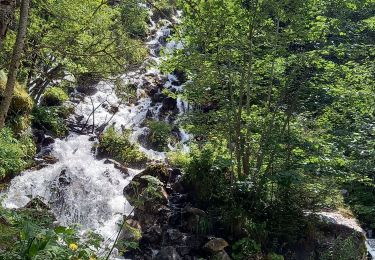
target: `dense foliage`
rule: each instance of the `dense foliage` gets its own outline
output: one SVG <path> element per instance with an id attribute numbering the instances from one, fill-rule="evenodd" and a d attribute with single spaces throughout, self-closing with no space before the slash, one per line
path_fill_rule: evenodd
<path id="1" fill-rule="evenodd" d="M 0 225 L 0 258 L 5 260 L 32 259 L 41 259 L 46 260 L 51 259 L 85 259 L 89 260 L 100 259 L 96 255 L 100 246 L 101 238 L 97 235 L 93 233 L 86 234 L 85 239 L 80 238 L 77 230 L 73 227 L 54 227 L 51 225 L 53 221 L 53 216 L 45 210 L 35 209 L 23 209 L 15 211 L 0 208 L 0 214 L 2 218 Z"/>
<path id="2" fill-rule="evenodd" d="M 9 128 L 5 128 L 0 131 L 0 180 L 9 175 L 16 174 L 25 169 L 29 165 L 31 164 L 33 157 L 35 153 L 35 147 L 33 141 L 29 136 L 25 134 L 19 137 L 20 138 L 15 138 L 12 132 Z"/>
<path id="3" fill-rule="evenodd" d="M 20 77 L 26 82 L 28 87 L 32 89 L 31 93 L 35 98 L 39 99 L 49 84 L 62 79 L 69 80 L 65 75 L 72 75 L 78 78 L 83 74 L 89 73 L 94 77 L 107 77 L 121 73 L 128 66 L 132 66 L 142 60 L 146 53 L 138 34 L 144 34 L 146 23 L 147 12 L 139 6 L 136 0 L 113 6 L 104 1 L 96 0 L 77 1 L 65 0 L 63 1 L 36 1 L 32 2 L 26 47 L 26 51 Z M 6 67 L 15 37 L 15 31 L 9 31 L 0 58 L 0 67 Z"/>
<path id="4" fill-rule="evenodd" d="M 151 33 L 149 19 L 171 18 L 178 8 L 182 13 L 181 22 L 171 26 L 174 42 L 181 42 L 183 47 L 167 51 L 163 69 L 183 76 L 184 86 L 182 92 L 163 89 L 163 95 L 185 99 L 191 108 L 181 120 L 183 126 L 192 136 L 189 150 L 168 152 L 169 165 L 183 169 L 182 182 L 192 196 L 192 203 L 208 214 L 198 220 L 193 232 L 225 237 L 231 244 L 229 251 L 232 259 L 282 259 L 302 241 L 324 235 L 312 213 L 324 210 L 351 209 L 365 228 L 375 228 L 375 2 L 371 0 L 135 0 L 120 1 L 84 0 L 32 0 L 26 42 L 5 128 L 0 129 L 0 181 L 12 176 L 30 167 L 36 149 L 29 132 L 30 126 L 54 137 L 64 137 L 68 132 L 67 119 L 74 109 L 67 102 L 76 85 L 83 89 L 104 79 L 115 80 L 115 94 L 125 103 L 133 103 L 138 93 L 134 85 L 124 83 L 118 75 L 134 68 L 147 58 L 148 52 L 145 43 Z M 96 259 L 95 250 L 100 247 L 98 237 L 81 242 L 73 228 L 51 227 L 51 219 L 45 222 L 24 212 L 0 209 L 0 259 Z M 110 126 L 99 137 L 98 156 L 112 158 L 125 166 L 138 167 L 146 165 L 147 158 L 136 143 L 131 142 L 131 130 L 118 131 Z M 143 145 L 160 152 L 166 151 L 169 144 L 175 144 L 178 133 L 174 125 L 159 120 L 144 121 L 148 134 L 139 138 Z M 364 248 L 355 250 L 357 237 L 336 237 L 331 246 L 309 256 L 316 259 L 361 259 Z M 0 103 L 4 98 L 8 71 L 17 32 L 19 15 L 17 11 L 5 35 L 1 35 L 0 76 Z M 149 184 L 139 198 L 146 200 L 165 199 L 160 180 L 147 174 L 139 179 Z M 125 241 L 124 248 L 137 247 L 142 235 L 137 232 L 137 243 Z"/>
<path id="5" fill-rule="evenodd" d="M 185 48 L 176 50 L 165 67 L 184 71 L 188 78 L 183 97 L 195 108 L 186 116 L 185 127 L 197 137 L 199 149 L 193 153 L 186 167 L 186 176 L 195 190 L 198 201 L 210 211 L 214 211 L 212 217 L 233 230 L 234 225 L 252 235 L 247 223 L 254 223 L 264 236 L 253 237 L 262 248 L 271 248 L 271 241 L 266 237 L 274 237 L 273 246 L 295 242 L 302 236 L 306 226 L 304 214 L 306 210 L 316 211 L 325 207 L 335 208 L 343 205 L 339 190 L 346 186 L 348 190 L 348 199 L 359 214 L 371 214 L 373 206 L 370 199 L 373 190 L 375 101 L 374 90 L 374 17 L 375 3 L 371 1 L 244 1 L 237 0 L 214 1 L 180 1 L 180 7 L 185 15 L 175 39 L 183 42 Z M 367 190 L 366 200 L 355 189 L 359 186 Z"/>

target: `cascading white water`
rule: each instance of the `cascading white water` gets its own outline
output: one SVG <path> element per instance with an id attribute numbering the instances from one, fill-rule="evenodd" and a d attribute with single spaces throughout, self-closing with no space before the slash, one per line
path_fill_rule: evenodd
<path id="1" fill-rule="evenodd" d="M 39 196 L 47 202 L 62 225 L 67 225 L 75 223 L 79 223 L 86 229 L 95 230 L 106 238 L 112 237 L 116 232 L 116 222 L 121 219 L 122 214 L 130 213 L 132 209 L 123 196 L 122 192 L 123 188 L 127 185 L 133 176 L 140 171 L 129 169 L 130 177 L 126 176 L 118 170 L 111 164 L 104 164 L 104 160 L 96 160 L 91 151 L 92 143 L 87 136 L 72 135 L 65 140 L 57 140 L 53 147 L 53 154 L 59 161 L 55 164 L 49 166 L 37 171 L 26 171 L 21 175 L 13 179 L 10 187 L 7 193 L 7 197 L 4 201 L 4 206 L 11 208 L 17 208 L 26 205 L 30 199 Z"/>
<path id="2" fill-rule="evenodd" d="M 90 229 L 100 234 L 107 239 L 115 238 L 118 228 L 117 224 L 122 218 L 123 214 L 129 214 L 132 209 L 123 196 L 123 189 L 140 170 L 129 169 L 129 176 L 123 174 L 111 164 L 105 164 L 104 160 L 97 160 L 92 150 L 93 143 L 88 135 L 79 135 L 71 133 L 65 140 L 57 140 L 52 146 L 52 155 L 58 159 L 57 163 L 35 171 L 25 171 L 11 181 L 8 191 L 4 195 L 3 206 L 11 208 L 24 207 L 32 198 L 39 196 L 49 205 L 62 225 L 80 224 L 83 230 Z M 95 95 L 87 97 L 76 106 L 75 113 L 81 124 L 93 125 L 97 128 L 112 125 L 119 130 L 124 128 L 133 130 L 131 141 L 137 142 L 138 138 L 146 129 L 142 124 L 151 112 L 152 117 L 158 120 L 161 107 L 161 102 L 152 104 L 151 98 L 145 95 L 144 85 L 150 77 L 158 79 L 166 79 L 163 87 L 180 91 L 183 87 L 175 85 L 176 79 L 173 75 L 163 76 L 159 70 L 154 68 L 146 68 L 151 61 L 158 66 L 161 62 L 159 51 L 165 44 L 165 39 L 170 35 L 170 22 L 164 20 L 164 25 L 159 28 L 153 20 L 150 31 L 157 30 L 147 43 L 150 49 L 150 56 L 139 69 L 121 76 L 125 83 L 130 83 L 136 86 L 138 99 L 136 104 L 123 104 L 115 93 L 115 87 L 112 83 L 102 82 L 98 84 L 98 91 Z M 152 160 L 165 160 L 165 153 L 139 147 Z M 179 99 L 178 104 L 179 113 L 183 113 L 187 108 L 186 103 Z M 182 141 L 187 142 L 189 138 L 188 134 L 181 130 L 180 135 Z M 181 47 L 180 44 L 170 43 L 166 48 L 172 48 Z M 110 110 L 111 106 L 116 108 L 116 113 Z"/>

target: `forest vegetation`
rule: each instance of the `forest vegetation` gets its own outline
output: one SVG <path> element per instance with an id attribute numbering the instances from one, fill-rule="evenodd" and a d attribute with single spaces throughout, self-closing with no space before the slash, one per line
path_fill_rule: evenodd
<path id="1" fill-rule="evenodd" d="M 149 55 L 147 40 L 152 33 L 149 20 L 170 20 L 179 13 L 178 21 L 171 26 L 171 35 L 166 41 L 181 43 L 182 48 L 162 49 L 163 61 L 159 69 L 166 74 L 173 74 L 184 84 L 181 92 L 162 91 L 157 94 L 171 100 L 182 100 L 188 104 L 188 110 L 178 115 L 177 123 L 150 118 L 141 124 L 149 130 L 140 144 L 130 141 L 132 130 L 119 131 L 108 122 L 98 134 L 98 142 L 94 147 L 101 158 L 112 158 L 124 167 L 146 167 L 150 161 L 141 146 L 166 154 L 167 167 L 182 171 L 182 182 L 193 205 L 205 212 L 192 232 L 223 238 L 229 243 L 226 256 L 230 259 L 299 259 L 289 255 L 306 242 L 324 236 L 317 212 L 335 212 L 356 219 L 365 231 L 375 228 L 375 0 L 83 0 L 0 0 L 0 190 L 5 192 L 11 180 L 25 170 L 37 167 L 36 156 L 40 151 L 36 132 L 41 131 L 55 139 L 64 139 L 73 131 L 69 121 L 76 109 L 71 101 L 77 91 L 90 97 L 90 87 L 102 81 L 115 82 L 117 96 L 131 104 L 139 93 L 129 85 L 120 85 L 121 75 L 140 66 Z M 0 259 L 107 259 L 114 248 L 106 247 L 105 254 L 99 254 L 103 240 L 94 232 L 81 236 L 78 227 L 53 226 L 54 218 L 41 206 L 34 208 L 11 209 L 0 206 Z M 365 259 L 367 249 L 357 246 L 362 238 L 354 236 L 335 237 L 330 247 L 315 250 L 309 259 Z M 146 207 L 148 201 L 163 201 L 162 187 L 167 170 L 147 166 L 146 170 L 159 174 L 140 176 L 139 183 L 147 182 L 147 188 L 135 202 L 138 207 Z M 121 252 L 138 250 L 142 232 L 122 223 L 121 228 L 134 233 L 133 239 L 120 241 L 117 246 Z M 175 133 L 177 124 L 191 135 L 187 150 L 179 143 Z M 80 134 L 94 134 L 94 127 Z M 167 105 L 163 100 L 160 111 Z"/>

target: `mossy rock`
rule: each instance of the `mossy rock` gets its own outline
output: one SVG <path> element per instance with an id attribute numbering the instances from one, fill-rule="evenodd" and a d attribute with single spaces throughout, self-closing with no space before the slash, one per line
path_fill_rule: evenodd
<path id="1" fill-rule="evenodd" d="M 14 92 L 8 114 L 11 115 L 29 114 L 32 111 L 34 103 L 32 99 L 25 88 L 21 85 L 18 83 L 16 83 Z M 4 99 L 3 98 L 3 96 L 6 86 L 6 82 L 2 80 L 0 80 L 0 100 Z"/>
<path id="2" fill-rule="evenodd" d="M 58 87 L 52 87 L 48 89 L 47 90 L 42 96 L 41 100 L 41 104 L 44 106 L 59 106 L 61 105 L 69 99 L 69 98 L 66 92 L 62 89 Z"/>
<path id="3" fill-rule="evenodd" d="M 148 164 L 145 170 L 138 175 L 138 176 L 142 176 L 149 175 L 157 178 L 162 182 L 165 184 L 168 182 L 169 178 L 169 170 L 166 164 L 160 163 L 151 163 L 149 164 Z"/>

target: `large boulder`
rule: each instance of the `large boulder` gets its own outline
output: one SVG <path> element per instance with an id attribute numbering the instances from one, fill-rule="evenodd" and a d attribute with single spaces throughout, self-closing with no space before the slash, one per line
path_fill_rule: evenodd
<path id="1" fill-rule="evenodd" d="M 168 181 L 169 177 L 169 172 L 167 167 L 163 164 L 158 164 L 154 163 L 149 165 L 145 170 L 133 178 L 133 179 L 129 185 L 125 187 L 123 192 L 125 196 L 129 203 L 135 206 L 140 210 L 147 212 L 155 212 L 162 205 L 166 205 L 168 200 L 168 195 L 165 189 L 165 186 Z"/>
<path id="2" fill-rule="evenodd" d="M 366 259 L 366 244 L 365 233 L 358 224 L 355 218 L 343 214 L 335 211 L 328 212 L 320 212 L 315 215 L 308 216 L 310 219 L 310 229 L 308 236 L 296 245 L 289 249 L 293 254 L 297 260 L 308 259 Z"/>
<path id="3" fill-rule="evenodd" d="M 224 250 L 225 248 L 229 246 L 228 242 L 221 238 L 213 238 L 204 245 L 204 248 L 211 253 L 217 253 Z"/>

